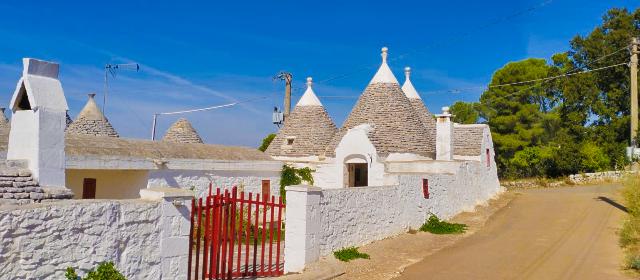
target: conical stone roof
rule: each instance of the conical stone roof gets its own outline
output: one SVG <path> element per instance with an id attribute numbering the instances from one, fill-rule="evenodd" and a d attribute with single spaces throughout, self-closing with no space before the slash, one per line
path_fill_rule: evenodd
<path id="1" fill-rule="evenodd" d="M 326 156 L 335 156 L 335 149 L 348 130 L 362 124 L 369 124 L 373 126 L 373 131 L 368 136 L 380 156 L 387 156 L 391 153 L 410 153 L 429 157 L 433 157 L 435 152 L 435 146 L 428 141 L 428 132 L 421 119 L 416 112 L 386 63 L 387 48 L 382 48 L 382 64 L 377 73 L 366 88 L 342 126 L 328 146 L 326 152 Z"/>
<path id="2" fill-rule="evenodd" d="M 428 110 L 420 96 L 410 80 L 411 68 L 406 66 L 405 71 L 405 75 L 406 79 L 402 87 L 402 89 L 406 96 L 409 100 L 414 110 L 419 116 L 421 121 L 426 128 L 428 133 L 428 139 L 431 144 L 435 147 L 436 135 L 436 122 L 434 117 Z"/>
<path id="3" fill-rule="evenodd" d="M 88 94 L 89 99 L 84 107 L 77 117 L 76 120 L 69 124 L 68 125 L 66 132 L 71 134 L 101 136 L 119 137 L 118 133 L 114 129 L 97 105 L 94 98 L 95 94 Z"/>
<path id="4" fill-rule="evenodd" d="M 184 118 L 180 118 L 168 129 L 162 141 L 178 143 L 198 143 L 202 144 L 203 142 L 202 138 L 199 135 L 188 120 Z"/>
<path id="5" fill-rule="evenodd" d="M 0 108 L 0 115 L 1 113 L 0 120 L 0 130 L 10 130 L 10 123 L 8 119 L 5 114 L 5 109 L 7 108 L 1 107 Z"/>
<path id="6" fill-rule="evenodd" d="M 315 94 L 312 88 L 312 79 L 307 77 L 307 89 L 296 105 L 293 111 L 285 120 L 284 125 L 265 152 L 273 156 L 289 156 L 293 157 L 310 156 L 318 156 L 323 155 L 326 148 L 337 130 L 336 126 Z"/>

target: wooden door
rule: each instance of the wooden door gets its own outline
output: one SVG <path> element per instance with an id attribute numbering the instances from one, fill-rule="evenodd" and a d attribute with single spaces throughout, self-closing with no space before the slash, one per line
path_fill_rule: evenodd
<path id="1" fill-rule="evenodd" d="M 94 178 L 85 178 L 83 182 L 83 186 L 82 199 L 95 199 L 96 191 L 96 179 Z"/>
<path id="2" fill-rule="evenodd" d="M 263 195 L 263 197 L 269 198 L 270 196 L 270 180 L 262 180 L 262 185 L 261 192 Z"/>

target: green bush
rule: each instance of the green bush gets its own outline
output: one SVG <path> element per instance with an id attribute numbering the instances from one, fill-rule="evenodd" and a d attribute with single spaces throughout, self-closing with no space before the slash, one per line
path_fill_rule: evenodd
<path id="1" fill-rule="evenodd" d="M 359 252 L 357 247 L 349 247 L 333 252 L 334 256 L 339 260 L 345 262 L 347 262 L 351 260 L 360 258 L 365 259 L 369 259 L 370 257 L 368 254 Z"/>
<path id="2" fill-rule="evenodd" d="M 468 226 L 464 224 L 452 223 L 440 220 L 437 216 L 431 215 L 425 224 L 420 227 L 420 231 L 433 233 L 434 234 L 461 234 L 465 232 Z"/>
<path id="3" fill-rule="evenodd" d="M 626 255 L 626 266 L 633 269 L 640 270 L 640 177 L 637 175 L 633 175 L 625 180 L 623 192 L 625 203 L 628 214 L 624 221 L 623 226 L 619 233 L 619 243 L 624 248 Z"/>
<path id="4" fill-rule="evenodd" d="M 257 149 L 263 152 L 267 151 L 266 150 L 269 146 L 273 140 L 276 136 L 276 134 L 272 134 L 274 133 L 267 135 L 262 141 L 262 143 L 260 147 Z"/>
<path id="5" fill-rule="evenodd" d="M 312 185 L 313 185 L 314 181 L 312 174 L 313 170 L 307 167 L 303 168 L 297 168 L 283 164 L 283 168 L 281 172 L 280 189 L 280 195 L 285 202 L 286 198 L 285 186 L 298 185 L 305 181 Z"/>
<path id="6" fill-rule="evenodd" d="M 66 269 L 65 277 L 69 280 L 127 280 L 115 267 L 114 262 L 104 262 L 99 264 L 97 268 L 92 270 L 88 271 L 84 278 L 79 277 L 74 268 L 70 267 Z"/>
<path id="7" fill-rule="evenodd" d="M 581 171 L 586 172 L 590 172 L 603 171 L 608 169 L 610 165 L 610 161 L 609 158 L 599 146 L 592 142 L 584 142 L 580 149 L 580 154 L 582 169 Z"/>

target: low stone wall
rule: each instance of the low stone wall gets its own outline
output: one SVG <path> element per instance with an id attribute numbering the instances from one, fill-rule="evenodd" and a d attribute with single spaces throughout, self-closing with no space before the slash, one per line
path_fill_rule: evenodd
<path id="1" fill-rule="evenodd" d="M 569 181 L 575 184 L 581 184 L 601 182 L 608 181 L 615 181 L 623 179 L 623 177 L 631 173 L 626 171 L 608 171 L 604 172 L 588 173 L 569 175 Z"/>
<path id="2" fill-rule="evenodd" d="M 485 167 L 478 163 L 470 162 L 460 164 L 455 173 L 426 173 L 398 174 L 398 186 L 366 187 L 331 189 L 303 186 L 287 187 L 287 238 L 285 246 L 285 271 L 290 272 L 300 271 L 305 265 L 344 247 L 358 246 L 405 232 L 410 228 L 417 229 L 424 223 L 429 215 L 434 214 L 441 218 L 447 219 L 463 211 L 471 211 L 477 205 L 485 202 L 502 191 L 495 173 L 482 172 Z M 430 198 L 424 198 L 422 185 L 423 179 L 428 179 Z"/>
<path id="3" fill-rule="evenodd" d="M 64 279 L 64 274 L 67 267 L 74 267 L 82 274 L 102 262 L 113 261 L 120 272 L 130 279 L 172 279 L 185 278 L 189 225 L 189 206 L 175 206 L 164 193 L 156 194 L 155 200 L 69 200 L 49 203 L 5 206 L 0 207 L 0 278 L 5 279 Z"/>

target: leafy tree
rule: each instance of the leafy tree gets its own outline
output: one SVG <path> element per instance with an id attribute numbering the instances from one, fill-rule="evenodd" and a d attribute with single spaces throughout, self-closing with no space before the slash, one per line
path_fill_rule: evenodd
<path id="1" fill-rule="evenodd" d="M 276 136 L 276 134 L 272 134 L 274 133 L 267 135 L 262 141 L 262 143 L 260 147 L 257 149 L 263 152 L 267 151 L 266 150 L 269 146 L 273 140 Z"/>
<path id="2" fill-rule="evenodd" d="M 476 108 L 478 103 L 469 103 L 461 101 L 456 101 L 450 108 L 450 110 L 453 115 L 453 121 L 458 123 L 465 124 L 474 124 L 478 122 L 479 118 L 479 114 Z"/>

